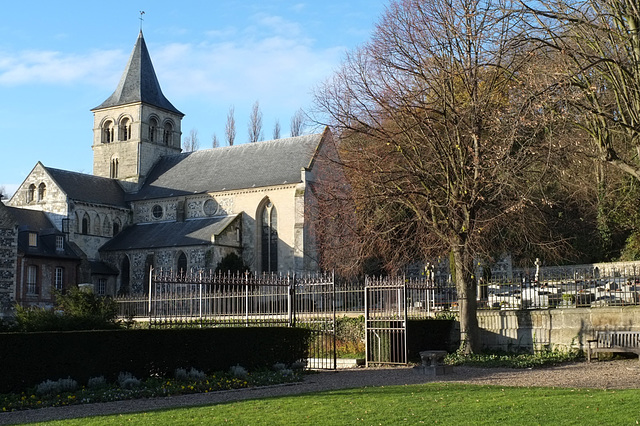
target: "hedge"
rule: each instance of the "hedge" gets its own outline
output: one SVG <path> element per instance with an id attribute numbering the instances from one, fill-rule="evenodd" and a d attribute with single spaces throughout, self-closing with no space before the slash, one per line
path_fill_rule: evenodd
<path id="1" fill-rule="evenodd" d="M 21 391 L 48 379 L 53 380 L 70 377 L 83 384 L 91 377 L 103 376 L 112 382 L 120 372 L 126 371 L 141 379 L 154 375 L 171 376 L 176 368 L 196 368 L 207 373 L 226 370 L 233 365 L 240 365 L 250 370 L 269 367 L 278 362 L 289 364 L 306 357 L 310 331 L 298 328 L 270 327 L 240 327 L 236 328 L 169 329 L 50 332 L 28 333 L 0 333 L 0 393 Z"/>

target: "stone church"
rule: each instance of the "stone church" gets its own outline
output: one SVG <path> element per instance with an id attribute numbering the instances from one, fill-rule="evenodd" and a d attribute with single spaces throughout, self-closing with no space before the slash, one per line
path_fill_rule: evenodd
<path id="1" fill-rule="evenodd" d="M 0 301 L 6 311 L 9 302 L 45 306 L 51 302 L 52 288 L 91 283 L 97 293 L 109 295 L 144 292 L 150 267 L 187 271 L 215 269 L 222 259 L 231 254 L 239 256 L 250 270 L 260 272 L 314 271 L 318 269 L 318 254 L 311 210 L 318 202 L 317 191 L 322 191 L 323 177 L 344 176 L 336 164 L 337 152 L 330 130 L 317 134 L 181 153 L 181 120 L 184 115 L 163 95 L 141 31 L 119 83 L 112 95 L 93 109 L 93 175 L 52 168 L 38 162 L 5 206 L 0 203 L 0 252 L 3 257 L 32 258 L 32 266 L 21 266 L 19 261 L 0 262 Z M 48 235 L 55 235 L 59 250 L 52 249 L 48 261 L 57 272 L 56 262 L 66 261 L 64 271 L 74 268 L 69 263 L 76 259 L 77 269 L 57 281 L 56 273 L 45 273 L 46 266 L 38 266 L 33 246 L 18 244 L 20 232 L 27 233 L 34 243 Z M 25 223 L 24 211 L 40 212 L 39 222 Z M 30 272 L 19 274 L 19 269 L 31 268 Z"/>

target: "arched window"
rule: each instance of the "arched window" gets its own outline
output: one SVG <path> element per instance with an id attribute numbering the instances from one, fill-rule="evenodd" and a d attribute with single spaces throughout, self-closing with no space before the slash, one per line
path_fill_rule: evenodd
<path id="1" fill-rule="evenodd" d="M 277 222 L 277 212 L 275 206 L 268 200 L 263 206 L 260 216 L 260 238 L 261 260 L 262 272 L 278 272 L 278 245 Z"/>
<path id="2" fill-rule="evenodd" d="M 171 124 L 172 123 L 167 122 L 164 126 L 163 139 L 163 143 L 166 145 L 171 145 L 172 139 L 173 128 Z"/>
<path id="3" fill-rule="evenodd" d="M 188 271 L 188 267 L 187 258 L 184 252 L 180 251 L 178 256 L 177 259 L 177 270 L 180 275 L 186 274 Z"/>
<path id="4" fill-rule="evenodd" d="M 113 231 L 112 235 L 115 236 L 120 232 L 121 224 L 120 225 L 120 220 L 117 218 L 116 218 L 113 223 Z"/>
<path id="5" fill-rule="evenodd" d="M 100 216 L 96 216 L 93 222 L 93 226 L 92 233 L 94 235 L 100 235 L 101 233 L 102 228 L 101 225 L 101 220 Z"/>
<path id="6" fill-rule="evenodd" d="M 120 122 L 119 128 L 120 132 L 120 140 L 122 141 L 126 141 L 131 139 L 131 120 L 128 118 L 123 118 Z"/>
<path id="7" fill-rule="evenodd" d="M 89 233 L 90 227 L 90 222 L 89 215 L 86 213 L 85 213 L 82 219 L 81 226 L 81 233 L 86 235 L 87 234 Z"/>
<path id="8" fill-rule="evenodd" d="M 46 186 L 44 182 L 42 182 L 38 187 L 38 201 L 43 201 L 46 195 Z"/>
<path id="9" fill-rule="evenodd" d="M 109 120 L 104 123 L 102 129 L 102 143 L 110 143 L 114 141 L 114 127 L 113 122 Z"/>
<path id="10" fill-rule="evenodd" d="M 34 184 L 32 184 L 28 187 L 26 199 L 27 203 L 30 203 L 34 201 L 35 199 L 35 194 L 36 188 Z"/>
<path id="11" fill-rule="evenodd" d="M 103 220 L 102 231 L 102 235 L 105 236 L 110 236 L 112 229 L 111 221 L 110 221 L 109 217 L 105 216 Z"/>
<path id="12" fill-rule="evenodd" d="M 119 294 L 125 295 L 130 293 L 130 262 L 128 256 L 125 256 L 122 262 L 120 273 L 120 283 Z"/>
<path id="13" fill-rule="evenodd" d="M 155 136 L 157 130 L 158 124 L 157 120 L 155 118 L 151 118 L 149 122 L 149 140 L 150 142 L 154 142 L 156 138 L 156 134 Z"/>
<path id="14" fill-rule="evenodd" d="M 118 178 L 119 170 L 119 162 L 118 158 L 114 158 L 111 160 L 110 167 L 110 178 L 114 179 Z"/>

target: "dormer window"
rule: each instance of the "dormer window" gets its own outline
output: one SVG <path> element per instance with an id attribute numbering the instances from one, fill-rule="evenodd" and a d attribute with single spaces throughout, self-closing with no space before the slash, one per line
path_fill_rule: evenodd
<path id="1" fill-rule="evenodd" d="M 64 237 L 59 235 L 57 236 L 56 237 L 56 251 L 64 251 Z"/>
<path id="2" fill-rule="evenodd" d="M 46 186 L 44 182 L 42 182 L 38 187 L 38 201 L 40 202 L 44 200 L 46 193 Z"/>
<path id="3" fill-rule="evenodd" d="M 29 247 L 37 247 L 38 235 L 37 233 L 33 232 L 29 232 Z"/>

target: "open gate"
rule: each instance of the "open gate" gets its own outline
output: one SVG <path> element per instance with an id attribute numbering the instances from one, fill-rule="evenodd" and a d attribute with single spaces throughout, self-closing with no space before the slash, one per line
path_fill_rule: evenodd
<path id="1" fill-rule="evenodd" d="M 395 279 L 384 278 L 367 278 L 365 284 L 365 325 L 366 361 L 367 365 L 372 364 L 407 364 L 407 341 L 406 337 L 407 321 L 407 306 L 406 287 L 404 283 L 404 279 L 400 277 Z"/>
<path id="2" fill-rule="evenodd" d="M 295 307 L 294 312 L 294 326 L 309 328 L 312 333 L 307 362 L 307 369 L 337 369 L 336 338 L 335 287 L 334 276 L 330 275 L 296 277 L 294 288 Z"/>

